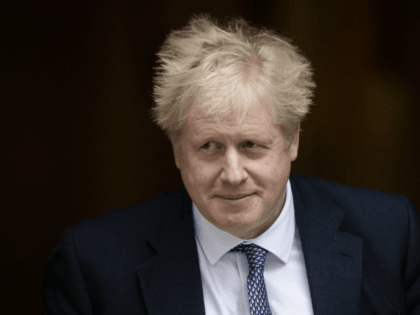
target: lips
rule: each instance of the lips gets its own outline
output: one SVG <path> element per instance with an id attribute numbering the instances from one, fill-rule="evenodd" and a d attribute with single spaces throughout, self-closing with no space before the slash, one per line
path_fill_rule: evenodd
<path id="1" fill-rule="evenodd" d="M 230 200 L 238 200 L 243 199 L 249 196 L 253 195 L 253 193 L 248 193 L 246 194 L 232 194 L 216 195 L 219 197 L 223 199 Z"/>

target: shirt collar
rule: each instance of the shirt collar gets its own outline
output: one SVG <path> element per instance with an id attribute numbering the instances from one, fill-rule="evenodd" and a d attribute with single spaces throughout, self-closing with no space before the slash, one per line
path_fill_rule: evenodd
<path id="1" fill-rule="evenodd" d="M 288 261 L 292 247 L 295 233 L 295 221 L 293 197 L 289 179 L 286 186 L 286 199 L 282 210 L 279 216 L 273 224 L 262 234 L 256 238 L 248 240 L 244 240 L 218 228 L 208 221 L 200 212 L 193 203 L 193 213 L 195 228 L 195 234 L 199 244 L 202 248 L 207 258 L 211 265 L 217 263 L 222 256 L 236 246 L 242 243 L 247 244 L 253 243 L 269 251 L 285 263 Z"/>

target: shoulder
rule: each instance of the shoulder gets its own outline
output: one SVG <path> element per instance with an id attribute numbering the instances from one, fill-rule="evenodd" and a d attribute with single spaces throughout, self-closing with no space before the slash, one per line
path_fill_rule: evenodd
<path id="1" fill-rule="evenodd" d="M 70 237 L 72 242 L 81 246 L 89 246 L 86 244 L 107 244 L 107 246 L 114 242 L 129 242 L 134 239 L 141 239 L 159 230 L 163 220 L 170 220 L 170 217 L 179 215 L 183 208 L 182 205 L 188 197 L 185 188 L 179 189 L 159 194 L 148 199 L 133 205 L 96 216 L 88 218 L 67 228 L 60 237 L 60 239 L 67 238 L 67 244 Z"/>
<path id="2" fill-rule="evenodd" d="M 345 211 L 345 216 L 342 224 L 356 227 L 370 231 L 377 229 L 390 233 L 407 229 L 409 225 L 413 224 L 420 227 L 420 213 L 408 198 L 402 195 L 389 194 L 378 190 L 350 186 L 301 175 L 293 175 L 290 177 L 294 199 L 298 198 L 300 203 L 306 208 L 310 208 L 317 204 L 327 209 L 339 208 Z"/>
<path id="3" fill-rule="evenodd" d="M 397 208 L 409 206 L 413 207 L 412 203 L 405 196 L 385 193 L 379 190 L 359 187 L 355 187 L 334 182 L 312 177 L 300 175 L 292 175 L 290 178 L 292 184 L 293 192 L 305 198 L 318 198 L 341 206 L 347 208 L 358 208 L 361 210 L 371 207 L 375 208 L 379 207 L 380 208 Z"/>
<path id="4" fill-rule="evenodd" d="M 384 243 L 392 247 L 393 244 L 400 244 L 405 242 L 410 238 L 414 239 L 419 238 L 420 226 L 420 213 L 409 199 L 402 195 L 389 194 L 378 190 L 350 186 L 310 177 L 298 175 L 292 175 L 290 179 L 291 180 L 293 196 L 296 202 L 301 205 L 309 215 L 317 208 L 317 214 L 328 212 L 333 212 L 337 209 L 344 210 L 344 216 L 339 230 L 361 237 L 365 240 L 375 240 L 379 243 Z"/>

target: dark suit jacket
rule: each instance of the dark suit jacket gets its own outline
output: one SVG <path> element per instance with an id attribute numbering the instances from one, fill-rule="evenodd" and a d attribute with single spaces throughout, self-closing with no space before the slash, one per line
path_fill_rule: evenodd
<path id="1" fill-rule="evenodd" d="M 44 295 L 48 305 L 45 314 L 124 314 L 175 315 L 204 314 L 204 305 L 199 264 L 194 232 L 191 201 L 184 188 L 177 191 L 160 195 L 133 206 L 88 219 L 63 231 L 45 269 L 43 284 Z M 372 190 L 355 188 L 303 176 L 291 176 L 297 226 L 299 230 L 309 282 L 312 302 L 315 315 L 396 314 L 420 314 L 420 215 L 411 202 L 404 196 L 394 196 Z"/>

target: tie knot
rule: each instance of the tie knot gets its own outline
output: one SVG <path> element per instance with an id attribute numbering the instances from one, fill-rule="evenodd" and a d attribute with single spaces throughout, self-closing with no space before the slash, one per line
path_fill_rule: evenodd
<path id="1" fill-rule="evenodd" d="M 240 244 L 229 251 L 234 252 L 242 252 L 246 254 L 247 259 L 250 271 L 254 269 L 259 268 L 263 269 L 266 257 L 267 251 L 259 246 L 254 244 Z"/>

